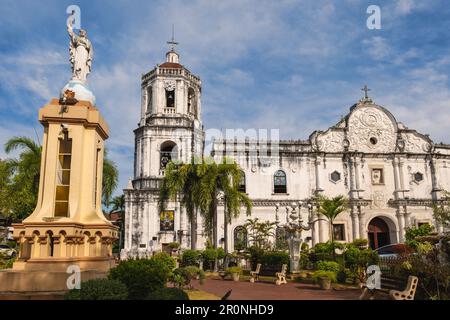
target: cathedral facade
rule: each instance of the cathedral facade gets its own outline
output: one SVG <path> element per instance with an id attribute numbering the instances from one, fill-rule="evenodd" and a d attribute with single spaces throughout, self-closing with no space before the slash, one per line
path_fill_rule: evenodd
<path id="1" fill-rule="evenodd" d="M 244 225 L 248 218 L 285 223 L 291 213 L 299 214 L 303 221 L 310 225 L 310 230 L 303 232 L 303 240 L 311 246 L 329 240 L 331 230 L 337 241 L 349 242 L 361 238 L 368 239 L 372 249 L 404 241 L 406 227 L 429 223 L 442 232 L 442 227 L 433 220 L 432 204 L 447 204 L 442 192 L 450 189 L 450 145 L 436 144 L 427 136 L 407 127 L 396 119 L 387 109 L 376 104 L 368 95 L 366 86 L 364 97 L 350 108 L 349 113 L 327 131 L 315 131 L 305 140 L 266 141 L 265 146 L 250 139 L 216 139 L 213 144 L 211 154 L 217 162 L 226 157 L 232 157 L 242 169 L 243 177 L 239 188 L 253 200 L 252 216 L 245 216 L 245 210 L 225 229 L 223 223 L 223 205 L 218 208 L 217 245 L 223 247 L 225 238 L 230 251 L 249 244 Z M 179 63 L 179 56 L 173 49 L 166 54 L 166 61 L 142 77 L 142 102 L 140 122 L 135 132 L 135 150 L 134 177 L 125 190 L 125 245 L 121 256 L 145 256 L 155 251 L 167 250 L 170 242 L 179 242 L 182 248 L 190 248 L 191 232 L 184 208 L 175 202 L 169 203 L 165 212 L 158 212 L 159 187 L 167 163 L 172 160 L 190 161 L 191 157 L 203 155 L 205 134 L 201 120 L 201 80 Z M 331 196 L 343 195 L 349 199 L 349 209 L 340 214 L 331 227 L 318 213 L 315 200 L 318 195 Z M 201 219 L 198 220 L 196 248 L 203 249 L 206 241 Z M 226 238 L 223 229 L 229 230 Z"/>

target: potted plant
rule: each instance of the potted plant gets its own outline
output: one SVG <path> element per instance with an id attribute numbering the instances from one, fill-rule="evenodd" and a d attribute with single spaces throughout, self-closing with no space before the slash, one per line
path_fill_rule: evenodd
<path id="1" fill-rule="evenodd" d="M 231 267 L 227 269 L 227 273 L 231 275 L 234 282 L 235 281 L 239 281 L 240 275 L 242 272 L 242 268 L 238 267 Z"/>
<path id="2" fill-rule="evenodd" d="M 332 271 L 318 270 L 313 273 L 313 278 L 316 283 L 319 284 L 319 287 L 324 290 L 330 290 L 331 288 L 331 284 L 335 282 L 336 282 L 336 273 Z"/>

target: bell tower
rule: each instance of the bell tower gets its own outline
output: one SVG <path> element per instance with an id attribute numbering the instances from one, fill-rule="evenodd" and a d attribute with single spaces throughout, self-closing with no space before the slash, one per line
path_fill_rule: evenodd
<path id="1" fill-rule="evenodd" d="M 169 205 L 167 212 L 161 214 L 158 210 L 158 201 L 160 180 L 164 177 L 166 165 L 171 161 L 190 162 L 193 157 L 201 157 L 204 149 L 204 133 L 201 118 L 201 80 L 180 63 L 180 55 L 174 50 L 177 43 L 173 38 L 168 43 L 171 47 L 166 54 L 166 61 L 142 76 L 141 83 L 141 113 L 138 128 L 134 129 L 135 137 L 135 150 L 134 177 L 124 191 L 126 204 L 125 225 L 125 243 L 124 254 L 134 256 L 143 255 L 164 249 L 170 242 L 180 242 L 183 246 L 187 246 L 189 239 L 187 218 L 179 204 L 174 203 Z"/>

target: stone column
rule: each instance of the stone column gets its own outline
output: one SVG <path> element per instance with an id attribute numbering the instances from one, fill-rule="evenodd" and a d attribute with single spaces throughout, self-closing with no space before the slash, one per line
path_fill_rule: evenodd
<path id="1" fill-rule="evenodd" d="M 311 230 L 312 246 L 315 246 L 318 242 L 319 244 L 319 237 L 318 222 L 314 220 L 318 219 L 317 218 L 317 214 L 313 211 L 315 210 L 311 209 L 312 210 L 311 217 L 311 222 L 315 221 L 315 222 L 311 224 Z"/>
<path id="2" fill-rule="evenodd" d="M 358 208 L 359 222 L 359 238 L 363 239 L 367 239 L 368 238 L 366 226 L 366 216 L 364 212 L 362 211 L 360 207 Z"/>
<path id="3" fill-rule="evenodd" d="M 318 155 L 315 160 L 315 172 L 316 188 L 316 192 L 317 196 L 321 192 L 323 191 L 321 187 L 320 180 L 320 171 L 321 159 Z"/>
<path id="4" fill-rule="evenodd" d="M 400 181 L 401 189 L 406 192 L 410 191 L 409 190 L 409 181 L 406 170 L 405 169 L 405 161 L 402 157 L 399 161 L 399 165 Z"/>
<path id="5" fill-rule="evenodd" d="M 352 205 L 351 211 L 352 227 L 352 231 L 353 241 L 360 238 L 359 233 L 359 222 L 357 208 L 356 208 L 353 206 Z"/>
<path id="6" fill-rule="evenodd" d="M 328 223 L 324 220 L 319 220 L 319 242 L 322 243 L 326 242 L 328 240 L 329 236 L 327 236 L 328 232 Z M 321 214 L 319 213 L 317 218 L 324 219 L 326 218 Z"/>
<path id="7" fill-rule="evenodd" d="M 398 159 L 394 157 L 393 162 L 394 178 L 395 192 L 394 190 L 395 195 L 395 199 L 400 199 L 401 197 L 401 193 L 399 192 L 401 188 L 400 183 L 400 178 L 398 164 Z"/>
<path id="8" fill-rule="evenodd" d="M 397 211 L 396 217 L 397 217 L 399 231 L 398 229 L 398 236 L 399 242 L 404 242 L 404 235 L 405 219 L 404 215 L 401 211 L 399 208 Z"/>
<path id="9" fill-rule="evenodd" d="M 359 166 L 360 162 L 355 156 L 354 163 L 353 162 L 354 166 L 355 184 L 355 187 L 357 198 L 360 198 L 360 193 L 359 195 L 360 188 L 359 171 Z"/>

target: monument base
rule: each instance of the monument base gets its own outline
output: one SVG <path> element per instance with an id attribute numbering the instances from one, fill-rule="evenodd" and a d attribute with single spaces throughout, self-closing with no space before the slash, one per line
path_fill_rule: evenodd
<path id="1" fill-rule="evenodd" d="M 60 271 L 25 271 L 9 269 L 0 271 L 0 300 L 19 299 L 51 299 L 61 297 L 68 291 L 67 282 L 69 278 L 72 274 Z M 85 270 L 80 272 L 80 278 L 81 282 L 92 279 L 105 278 L 108 272 L 95 270 Z"/>

